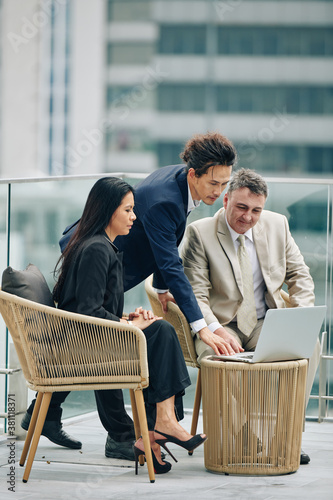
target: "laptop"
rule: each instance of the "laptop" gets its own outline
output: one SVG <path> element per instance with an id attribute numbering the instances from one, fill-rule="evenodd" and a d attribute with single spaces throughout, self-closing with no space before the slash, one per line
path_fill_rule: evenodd
<path id="1" fill-rule="evenodd" d="M 269 309 L 266 314 L 255 350 L 252 352 L 244 352 L 233 355 L 213 355 L 209 359 L 236 361 L 246 362 L 250 363 L 280 361 L 306 358 L 310 358 L 314 351 L 316 343 L 326 312 L 326 306 L 314 306 L 312 307 L 304 307 L 273 309 Z"/>

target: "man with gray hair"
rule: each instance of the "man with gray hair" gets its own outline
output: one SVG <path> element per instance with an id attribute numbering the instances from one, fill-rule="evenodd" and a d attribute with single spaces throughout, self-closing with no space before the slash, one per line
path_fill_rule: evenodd
<path id="1" fill-rule="evenodd" d="M 181 254 L 185 271 L 211 334 L 204 337 L 194 333 L 196 351 L 199 364 L 205 356 L 215 354 L 234 354 L 244 350 L 253 351 L 256 346 L 267 309 L 286 307 L 280 292 L 283 284 L 287 284 L 291 307 L 314 306 L 314 286 L 313 281 L 299 249 L 291 235 L 286 217 L 263 209 L 268 195 L 268 189 L 265 181 L 260 175 L 249 169 L 240 169 L 233 175 L 223 201 L 224 207 L 212 217 L 201 219 L 189 225 L 186 231 Z M 319 360 L 319 341 L 309 364 L 306 395 L 307 404 Z M 306 453 L 302 452 L 301 463 L 307 463 L 311 460 Z M 223 349 L 217 347 L 216 338 L 223 339 Z"/>

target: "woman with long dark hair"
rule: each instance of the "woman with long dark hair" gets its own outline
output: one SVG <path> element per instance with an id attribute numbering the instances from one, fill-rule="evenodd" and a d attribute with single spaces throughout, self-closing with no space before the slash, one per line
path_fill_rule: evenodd
<path id="1" fill-rule="evenodd" d="M 74 312 L 127 323 L 128 319 L 123 318 L 123 305 L 124 301 L 122 257 L 113 243 L 117 236 L 128 234 L 135 220 L 133 188 L 123 180 L 111 177 L 99 179 L 90 191 L 82 216 L 75 232 L 70 240 L 57 264 L 58 278 L 53 293 L 59 308 Z M 205 441 L 206 435 L 191 436 L 178 422 L 174 410 L 175 395 L 180 393 L 191 384 L 175 329 L 167 322 L 156 317 L 152 312 L 138 308 L 129 317 L 132 323 L 143 331 L 147 340 L 147 352 L 150 377 L 148 388 L 144 391 L 149 432 L 155 471 L 160 474 L 171 470 L 171 464 L 161 459 L 160 443 L 165 449 L 167 441 L 173 442 L 191 451 Z M 144 454 L 143 443 L 141 437 L 134 445 L 136 465 L 140 454 Z"/>

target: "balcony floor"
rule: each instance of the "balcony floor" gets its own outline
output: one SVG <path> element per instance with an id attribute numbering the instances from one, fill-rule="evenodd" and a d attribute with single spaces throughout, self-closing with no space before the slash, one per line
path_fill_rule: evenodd
<path id="1" fill-rule="evenodd" d="M 146 467 L 140 467 L 138 477 L 134 473 L 134 463 L 118 460 L 105 458 L 104 449 L 106 434 L 99 421 L 97 414 L 93 413 L 77 419 L 71 419 L 64 424 L 66 431 L 83 442 L 83 449 L 79 451 L 62 448 L 52 444 L 45 437 L 41 438 L 28 483 L 22 483 L 23 468 L 17 466 L 23 444 L 22 440 L 16 443 L 16 472 L 15 493 L 8 491 L 7 479 L 9 450 L 6 439 L 0 440 L 0 495 L 2 500 L 15 498 L 15 500 L 32 499 L 55 500 L 114 499 L 118 500 L 134 498 L 156 499 L 221 499 L 256 500 L 291 499 L 332 499 L 333 483 L 333 423 L 306 422 L 302 448 L 311 456 L 311 463 L 301 466 L 296 473 L 288 475 L 272 476 L 240 476 L 208 473 L 204 466 L 203 447 L 198 448 L 192 457 L 188 456 L 186 451 L 171 444 L 179 461 L 168 474 L 157 476 L 155 484 L 150 484 Z M 190 428 L 191 414 L 187 414 L 183 422 L 184 427 Z M 198 427 L 202 429 L 202 418 Z"/>

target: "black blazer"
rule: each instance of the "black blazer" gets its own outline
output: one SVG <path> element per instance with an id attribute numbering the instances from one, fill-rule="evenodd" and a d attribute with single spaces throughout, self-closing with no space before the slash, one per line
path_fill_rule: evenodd
<path id="1" fill-rule="evenodd" d="M 124 300 L 122 259 L 122 255 L 104 233 L 103 235 L 97 235 L 87 240 L 78 251 L 77 255 L 67 274 L 61 293 L 58 305 L 60 309 L 101 318 L 118 321 L 122 317 Z"/>

